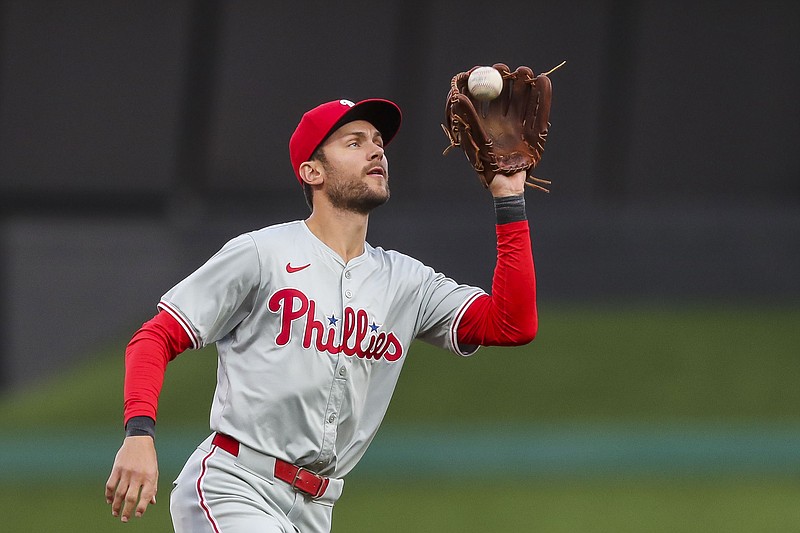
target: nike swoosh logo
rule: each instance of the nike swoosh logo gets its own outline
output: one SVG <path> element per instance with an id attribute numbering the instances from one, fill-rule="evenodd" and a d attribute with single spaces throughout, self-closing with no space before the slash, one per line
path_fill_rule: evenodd
<path id="1" fill-rule="evenodd" d="M 300 271 L 312 265 L 310 263 L 308 264 L 296 267 L 292 266 L 291 263 L 287 263 L 286 267 L 286 271 L 289 273 L 295 273 Z"/>

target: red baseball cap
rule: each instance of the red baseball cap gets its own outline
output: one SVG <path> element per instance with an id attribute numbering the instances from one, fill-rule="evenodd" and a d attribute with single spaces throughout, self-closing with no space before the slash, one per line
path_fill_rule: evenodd
<path id="1" fill-rule="evenodd" d="M 322 104 L 306 112 L 301 119 L 290 140 L 289 145 L 291 164 L 299 181 L 301 181 L 299 170 L 302 163 L 309 160 L 314 151 L 322 144 L 329 135 L 344 124 L 357 120 L 365 120 L 371 123 L 381 134 L 385 147 L 396 134 L 400 126 L 402 115 L 398 106 L 389 100 L 381 99 L 367 99 L 356 103 L 345 99 L 341 99 Z"/>

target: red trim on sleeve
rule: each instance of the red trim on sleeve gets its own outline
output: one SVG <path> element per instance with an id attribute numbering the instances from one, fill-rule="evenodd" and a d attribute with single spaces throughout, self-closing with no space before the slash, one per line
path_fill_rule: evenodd
<path id="1" fill-rule="evenodd" d="M 167 312 L 178 322 L 188 335 L 192 342 L 191 347 L 195 349 L 202 347 L 201 340 L 197 337 L 189 323 L 180 312 L 179 312 L 171 305 L 164 301 L 160 301 L 158 305 L 159 309 Z"/>
<path id="2" fill-rule="evenodd" d="M 171 314 L 162 310 L 154 318 L 147 322 L 134 334 L 125 351 L 124 408 L 124 422 L 135 416 L 147 416 L 155 420 L 157 412 L 158 398 L 162 387 L 167 364 L 179 354 L 192 346 L 192 340 L 180 324 Z"/>
<path id="3" fill-rule="evenodd" d="M 464 313 L 458 327 L 458 340 L 460 344 L 509 346 L 526 344 L 532 341 L 538 331 L 538 317 L 536 303 L 536 289 L 535 274 L 528 221 L 520 221 L 496 226 L 497 238 L 497 264 L 494 272 L 491 295 L 482 295 L 474 300 Z"/>

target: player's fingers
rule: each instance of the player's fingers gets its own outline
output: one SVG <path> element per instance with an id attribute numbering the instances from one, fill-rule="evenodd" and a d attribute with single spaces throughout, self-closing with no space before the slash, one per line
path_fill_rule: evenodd
<path id="1" fill-rule="evenodd" d="M 117 517 L 122 507 L 126 493 L 130 484 L 130 475 L 120 468 L 115 466 L 106 484 L 106 500 L 111 505 L 112 515 Z"/>
<path id="2" fill-rule="evenodd" d="M 135 511 L 135 517 L 141 517 L 145 512 L 149 504 L 156 504 L 156 494 L 157 488 L 155 484 L 148 483 L 143 486 L 139 498 Z"/>
<path id="3" fill-rule="evenodd" d="M 119 474 L 117 469 L 113 469 L 106 483 L 105 488 L 105 496 L 107 504 L 112 504 L 118 483 L 119 483 Z"/>
<path id="4" fill-rule="evenodd" d="M 129 486 L 129 482 L 125 480 L 120 480 L 115 489 L 111 503 L 112 513 L 113 516 L 118 517 L 123 506 L 126 494 L 128 490 Z"/>
<path id="5" fill-rule="evenodd" d="M 140 500 L 141 485 L 138 483 L 131 483 L 128 487 L 123 500 L 124 503 L 120 515 L 121 522 L 128 522 L 134 512 L 134 509 L 138 508 L 137 504 Z M 145 501 L 145 509 L 146 507 L 146 499 Z"/>

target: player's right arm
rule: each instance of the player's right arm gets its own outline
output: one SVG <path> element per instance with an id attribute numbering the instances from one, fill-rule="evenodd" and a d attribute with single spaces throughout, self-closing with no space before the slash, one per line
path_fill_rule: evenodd
<path id="1" fill-rule="evenodd" d="M 231 331 L 251 310 L 261 279 L 261 267 L 257 250 L 252 236 L 245 234 L 231 240 L 209 260 L 165 294 L 159 302 L 160 312 L 135 333 L 125 351 L 124 412 L 126 436 L 106 485 L 106 499 L 112 507 L 112 513 L 127 522 L 132 515 L 140 516 L 155 499 L 158 473 L 154 442 L 156 417 L 159 397 L 168 363 L 183 351 L 215 342 Z"/>
<path id="2" fill-rule="evenodd" d="M 187 333 L 169 313 L 162 311 L 143 325 L 134 335 L 126 348 L 125 357 L 126 370 L 124 388 L 126 437 L 116 456 L 112 470 L 105 487 L 106 502 L 112 506 L 112 515 L 126 523 L 132 516 L 141 517 L 149 504 L 156 503 L 158 468 L 154 439 L 158 400 L 168 362 L 191 346 L 192 342 Z"/>

